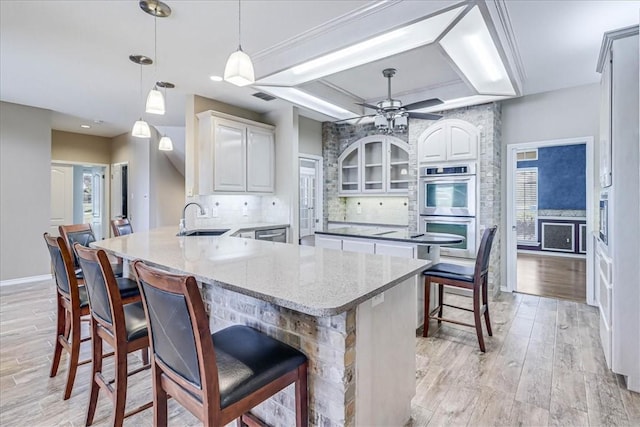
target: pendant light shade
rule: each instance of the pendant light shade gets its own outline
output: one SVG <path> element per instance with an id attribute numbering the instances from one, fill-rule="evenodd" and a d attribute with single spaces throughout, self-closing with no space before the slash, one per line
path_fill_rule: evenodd
<path id="1" fill-rule="evenodd" d="M 158 149 L 161 151 L 171 151 L 173 150 L 173 146 L 172 141 L 168 136 L 165 135 L 160 139 Z"/>
<path id="2" fill-rule="evenodd" d="M 246 86 L 255 82 L 254 70 L 252 62 L 249 56 L 239 47 L 237 51 L 233 52 L 229 57 L 226 64 L 224 74 L 224 80 L 241 87 Z"/>
<path id="3" fill-rule="evenodd" d="M 145 110 L 147 113 L 154 114 L 165 115 L 165 102 L 163 94 L 159 90 L 155 84 L 153 88 L 149 93 L 147 97 Z"/>
<path id="4" fill-rule="evenodd" d="M 150 129 L 148 123 L 141 118 L 139 120 L 135 122 L 132 131 L 132 136 L 140 138 L 150 138 Z"/>
<path id="5" fill-rule="evenodd" d="M 232 53 L 229 57 L 226 64 L 224 74 L 224 80 L 237 86 L 246 86 L 255 82 L 255 78 L 253 65 L 249 55 L 244 52 L 241 47 L 241 13 L 240 0 L 238 0 L 238 37 L 239 43 L 238 50 Z"/>

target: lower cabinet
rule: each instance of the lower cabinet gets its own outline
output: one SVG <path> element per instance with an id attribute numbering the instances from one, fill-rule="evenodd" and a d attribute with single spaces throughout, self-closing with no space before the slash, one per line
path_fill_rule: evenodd
<path id="1" fill-rule="evenodd" d="M 365 253 L 373 254 L 376 253 L 376 243 L 368 241 L 352 240 L 343 239 L 342 244 L 342 250 L 347 251 Z"/>

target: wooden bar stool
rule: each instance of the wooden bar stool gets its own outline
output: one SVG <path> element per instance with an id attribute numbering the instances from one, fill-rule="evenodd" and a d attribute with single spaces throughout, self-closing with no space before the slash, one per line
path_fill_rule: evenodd
<path id="1" fill-rule="evenodd" d="M 439 325 L 443 321 L 471 327 L 475 327 L 481 352 L 485 352 L 485 348 L 481 320 L 481 316 L 484 315 L 488 335 L 492 337 L 487 294 L 487 279 L 490 255 L 492 244 L 497 228 L 494 226 L 484 231 L 474 268 L 466 267 L 454 264 L 444 263 L 438 263 L 422 272 L 425 277 L 424 287 L 425 291 L 424 322 L 423 337 L 428 337 L 429 319 L 437 319 Z M 444 295 L 443 289 L 444 285 L 473 290 L 473 309 L 446 304 L 443 299 Z M 457 320 L 443 318 L 443 306 L 474 312 L 474 324 L 465 323 Z M 439 305 L 429 312 L 431 285 L 432 281 L 438 284 Z"/>
<path id="2" fill-rule="evenodd" d="M 238 325 L 232 326 L 211 334 L 201 295 L 194 277 L 174 275 L 146 266 L 140 261 L 135 261 L 134 265 L 150 330 L 151 340 L 154 399 L 154 426 L 167 426 L 167 399 L 170 395 L 199 419 L 207 426 L 219 427 L 242 417 L 243 421 L 255 421 L 249 410 L 291 384 L 295 382 L 296 410 L 296 426 L 308 426 L 307 379 L 307 358 L 303 353 L 250 327 Z"/>
<path id="3" fill-rule="evenodd" d="M 51 259 L 56 285 L 57 316 L 56 325 L 56 337 L 54 347 L 54 353 L 50 373 L 50 378 L 57 375 L 63 348 L 69 355 L 69 363 L 66 386 L 64 393 L 64 400 L 68 400 L 71 394 L 78 366 L 89 363 L 90 359 L 79 362 L 80 342 L 89 341 L 90 337 L 81 338 L 80 323 L 83 316 L 89 315 L 89 307 L 85 286 L 79 286 L 74 270 L 71 254 L 63 238 L 50 236 L 47 232 L 43 234 Z"/>
<path id="4" fill-rule="evenodd" d="M 113 234 L 115 237 L 131 234 L 133 233 L 133 230 L 129 220 L 126 217 L 121 219 L 117 219 L 111 220 L 111 226 Z"/>
<path id="5" fill-rule="evenodd" d="M 123 304 L 118 286 L 105 251 L 88 248 L 76 243 L 75 248 L 84 275 L 91 315 L 91 334 L 93 345 L 92 359 L 93 369 L 89 403 L 87 413 L 86 426 L 92 424 L 96 409 L 99 391 L 104 390 L 113 402 L 113 426 L 122 426 L 124 418 L 153 406 L 151 401 L 125 414 L 126 397 L 128 377 L 151 367 L 146 363 L 141 368 L 128 372 L 127 354 L 139 350 L 145 362 L 149 343 L 146 318 L 141 302 Z M 107 342 L 115 350 L 115 381 L 106 381 L 102 371 L 102 353 L 103 341 Z"/>

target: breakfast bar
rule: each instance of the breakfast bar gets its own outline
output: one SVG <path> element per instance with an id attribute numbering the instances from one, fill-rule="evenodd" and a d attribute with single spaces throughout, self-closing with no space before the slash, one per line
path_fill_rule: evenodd
<path id="1" fill-rule="evenodd" d="M 352 252 L 222 236 L 176 236 L 176 228 L 167 227 L 95 242 L 94 246 L 127 260 L 141 259 L 147 263 L 175 273 L 193 275 L 202 285 L 202 295 L 209 313 L 212 332 L 234 324 L 249 325 L 304 352 L 309 358 L 308 388 L 309 402 L 309 424 L 313 426 L 404 425 L 410 418 L 411 400 L 415 393 L 415 373 L 416 275 L 430 265 L 431 261 Z M 289 387 L 251 411 L 269 425 L 295 425 L 293 388 Z"/>

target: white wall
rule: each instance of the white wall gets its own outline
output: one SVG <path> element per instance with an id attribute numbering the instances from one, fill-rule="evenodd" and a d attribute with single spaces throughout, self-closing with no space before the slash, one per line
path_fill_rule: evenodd
<path id="1" fill-rule="evenodd" d="M 51 121 L 51 111 L 8 103 L 0 102 L 0 243 L 0 281 L 50 274 L 50 259 L 42 235 L 49 229 L 50 211 Z"/>
<path id="2" fill-rule="evenodd" d="M 322 156 L 322 123 L 305 117 L 299 116 L 299 153 L 320 156 Z"/>
<path id="3" fill-rule="evenodd" d="M 152 132 L 152 137 L 149 142 L 150 158 L 150 228 L 171 225 L 178 226 L 184 204 L 185 196 L 185 191 L 184 176 L 174 166 L 170 159 L 165 152 L 158 150 L 158 143 L 161 135 L 154 130 Z"/>
<path id="4" fill-rule="evenodd" d="M 599 84 L 592 84 L 527 96 L 502 102 L 502 149 L 503 157 L 501 172 L 503 178 L 501 192 L 506 196 L 508 145 L 518 143 L 591 136 L 595 141 L 599 141 L 599 121 L 600 93 Z M 506 245 L 502 245 L 501 260 L 501 283 L 506 284 Z M 595 167 L 598 163 L 597 150 L 594 150 L 594 157 L 591 163 L 593 167 L 586 172 L 596 177 L 592 191 L 597 192 L 596 186 L 598 181 Z M 501 234 L 506 237 L 506 197 L 502 197 L 501 215 L 504 220 L 501 226 Z M 592 209 L 596 212 L 597 197 L 594 197 L 594 203 Z"/>

